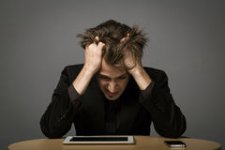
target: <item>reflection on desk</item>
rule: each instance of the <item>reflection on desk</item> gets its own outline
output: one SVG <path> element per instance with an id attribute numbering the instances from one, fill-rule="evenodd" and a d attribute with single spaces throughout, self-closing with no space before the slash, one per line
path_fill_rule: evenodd
<path id="1" fill-rule="evenodd" d="M 184 142 L 188 146 L 184 149 L 187 150 L 220 150 L 222 146 L 218 143 L 213 141 L 197 139 L 189 138 L 185 138 L 173 139 L 160 137 L 142 136 L 134 136 L 136 144 L 132 145 L 63 145 L 63 143 L 62 143 L 64 139 L 38 139 L 19 142 L 9 145 L 9 150 L 114 150 L 112 149 L 121 150 L 167 150 L 171 149 L 163 142 L 166 140 L 180 140 Z"/>

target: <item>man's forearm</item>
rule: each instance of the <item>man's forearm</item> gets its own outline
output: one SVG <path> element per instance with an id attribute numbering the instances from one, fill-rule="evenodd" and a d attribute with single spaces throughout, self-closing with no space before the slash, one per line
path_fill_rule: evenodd
<path id="1" fill-rule="evenodd" d="M 88 68 L 89 67 L 84 66 L 81 71 L 78 75 L 76 79 L 73 81 L 73 85 L 76 90 L 78 93 L 78 94 L 82 95 L 86 90 L 94 74 L 94 71 L 90 71 L 92 70 Z"/>
<path id="2" fill-rule="evenodd" d="M 132 75 L 136 82 L 139 87 L 140 90 L 145 90 L 152 82 L 151 78 L 150 77 L 146 72 L 142 66 L 137 66 L 135 67 L 131 70 L 129 71 L 131 75 Z"/>
<path id="3" fill-rule="evenodd" d="M 141 92 L 140 101 L 144 108 L 150 113 L 151 119 L 152 119 L 156 130 L 161 136 L 172 137 L 178 137 L 182 135 L 186 128 L 186 121 L 184 116 L 177 105 L 176 105 L 170 92 L 170 90 L 168 86 L 168 80 L 167 75 L 163 72 L 159 71 L 156 79 L 155 77 L 153 82 L 147 88 L 147 89 Z"/>

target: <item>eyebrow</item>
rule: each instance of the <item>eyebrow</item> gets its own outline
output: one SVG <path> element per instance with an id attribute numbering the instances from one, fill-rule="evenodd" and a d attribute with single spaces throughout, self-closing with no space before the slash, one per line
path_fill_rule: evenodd
<path id="1" fill-rule="evenodd" d="M 125 73 L 122 74 L 114 78 L 120 78 L 128 75 L 129 74 L 125 72 Z M 108 78 L 112 78 L 108 76 L 100 73 L 98 75 L 101 77 Z"/>

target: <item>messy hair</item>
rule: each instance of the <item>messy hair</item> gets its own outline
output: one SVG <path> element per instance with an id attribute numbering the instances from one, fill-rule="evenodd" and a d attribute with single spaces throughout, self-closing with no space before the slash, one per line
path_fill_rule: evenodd
<path id="1" fill-rule="evenodd" d="M 112 65 L 120 63 L 124 56 L 124 52 L 128 49 L 131 53 L 131 54 L 136 60 L 141 58 L 143 53 L 143 49 L 147 41 L 147 38 L 146 38 L 144 33 L 137 26 L 131 27 L 130 27 L 124 24 L 122 24 L 113 20 L 109 20 L 97 26 L 96 27 L 87 29 L 83 34 L 79 34 L 78 37 L 82 38 L 80 43 L 83 48 L 95 42 L 95 43 L 100 41 L 104 43 L 106 45 L 103 49 L 103 56 L 107 63 L 111 64 Z M 98 39 L 96 42 L 96 37 L 98 37 Z"/>

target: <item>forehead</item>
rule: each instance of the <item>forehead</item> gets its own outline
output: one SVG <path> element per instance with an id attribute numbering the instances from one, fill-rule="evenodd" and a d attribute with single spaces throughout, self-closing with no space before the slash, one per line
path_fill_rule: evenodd
<path id="1" fill-rule="evenodd" d="M 127 73 L 126 68 L 125 69 L 124 65 L 111 65 L 109 64 L 103 59 L 99 73 L 99 74 L 108 76 L 109 77 L 114 78 L 118 77 Z"/>

